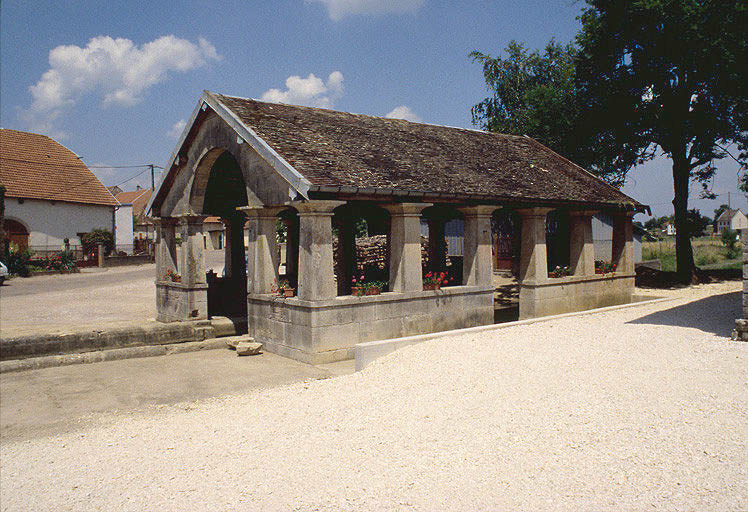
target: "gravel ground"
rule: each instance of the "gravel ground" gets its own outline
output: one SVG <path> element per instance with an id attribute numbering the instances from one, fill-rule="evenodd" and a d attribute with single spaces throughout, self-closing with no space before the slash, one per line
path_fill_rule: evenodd
<path id="1" fill-rule="evenodd" d="M 748 345 L 726 339 L 739 309 L 739 282 L 671 291 L 674 301 L 436 340 L 398 351 L 353 375 L 210 400 L 122 413 L 103 418 L 91 429 L 55 437 L 8 443 L 0 447 L 0 505 L 3 510 L 429 510 L 597 510 L 748 510 L 748 388 Z"/>

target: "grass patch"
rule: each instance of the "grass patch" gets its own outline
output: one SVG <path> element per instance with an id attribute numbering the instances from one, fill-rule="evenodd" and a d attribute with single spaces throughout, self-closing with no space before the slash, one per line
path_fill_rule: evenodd
<path id="1" fill-rule="evenodd" d="M 696 238 L 691 240 L 694 256 L 694 260 L 697 267 L 717 265 L 723 262 L 727 263 L 734 258 L 734 255 L 728 254 L 727 250 L 718 238 L 704 237 Z M 662 267 L 662 271 L 676 271 L 675 243 L 675 238 L 668 238 L 664 240 L 653 242 L 643 242 L 642 247 L 642 260 L 658 259 Z M 733 268 L 735 265 L 729 265 L 723 268 Z"/>

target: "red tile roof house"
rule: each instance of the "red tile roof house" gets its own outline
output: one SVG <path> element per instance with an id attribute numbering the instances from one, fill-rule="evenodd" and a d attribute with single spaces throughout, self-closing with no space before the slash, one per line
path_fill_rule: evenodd
<path id="1" fill-rule="evenodd" d="M 527 318 L 631 302 L 634 289 L 633 216 L 647 208 L 531 138 L 484 132 L 226 96 L 204 91 L 176 146 L 147 208 L 157 224 L 156 270 L 157 318 L 161 321 L 201 320 L 213 315 L 210 298 L 220 296 L 223 304 L 242 306 L 248 330 L 266 350 L 314 364 L 351 358 L 358 343 L 493 323 L 494 297 L 491 218 L 502 214 L 516 219 L 520 318 Z M 365 280 L 383 281 L 383 293 L 363 296 L 353 293 L 353 278 L 359 277 L 355 225 L 362 218 L 387 238 L 387 263 Z M 451 284 L 436 291 L 422 280 L 429 271 L 441 271 L 445 264 L 445 222 L 455 218 L 464 223 L 464 255 Z M 204 219 L 210 216 L 220 216 L 226 224 L 226 280 L 207 283 L 204 253 Z M 617 271 L 600 275 L 595 271 L 591 216 L 601 212 L 613 217 L 612 256 Z M 547 215 L 553 211 L 569 227 L 546 249 Z M 296 296 L 278 296 L 277 289 L 282 266 Z M 420 223 L 423 217 L 429 224 L 428 260 L 422 257 Z M 562 274 L 548 272 L 553 253 L 563 258 L 570 269 Z M 284 224 L 287 243 L 285 261 L 280 262 L 277 231 Z M 249 218 L 246 261 L 243 233 Z M 225 314 L 242 315 L 239 307 Z M 176 249 L 177 235 L 182 241 L 180 253 Z"/>
<path id="2" fill-rule="evenodd" d="M 5 213 L 4 225 L 11 247 L 32 249 L 38 255 L 63 249 L 65 239 L 69 239 L 71 249 L 81 248 L 78 234 L 101 228 L 114 231 L 114 215 L 119 203 L 74 153 L 49 137 L 43 135 L 8 129 L 0 129 L 0 183 L 6 187 Z"/>
<path id="3" fill-rule="evenodd" d="M 152 189 L 146 189 L 138 187 L 135 191 L 129 191 L 119 192 L 114 195 L 122 206 L 117 212 L 115 220 L 116 228 L 116 240 L 122 240 L 122 245 L 118 244 L 118 251 L 123 251 L 129 254 L 136 253 L 135 240 L 153 239 L 154 227 L 152 221 L 144 214 L 144 210 L 152 192 Z M 138 243 L 138 249 L 143 244 Z"/>

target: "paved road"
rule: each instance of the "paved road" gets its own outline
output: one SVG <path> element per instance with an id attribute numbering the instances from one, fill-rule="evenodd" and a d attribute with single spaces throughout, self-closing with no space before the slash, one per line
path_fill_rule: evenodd
<path id="1" fill-rule="evenodd" d="M 0 288 L 0 337 L 6 337 L 40 333 L 79 330 L 83 328 L 115 326 L 127 323 L 152 321 L 155 317 L 155 264 L 110 268 L 104 270 L 88 269 L 78 274 L 39 276 L 28 278 L 13 278 Z M 223 268 L 223 251 L 209 251 L 206 258 L 208 268 L 213 268 L 220 273 Z"/>

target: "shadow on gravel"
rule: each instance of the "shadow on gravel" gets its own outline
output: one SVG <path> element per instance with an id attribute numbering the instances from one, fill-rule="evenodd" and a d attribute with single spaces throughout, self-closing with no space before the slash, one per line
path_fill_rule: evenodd
<path id="1" fill-rule="evenodd" d="M 629 322 L 631 324 L 665 325 L 694 328 L 702 331 L 720 336 L 729 337 L 734 327 L 735 319 L 741 317 L 741 310 L 742 292 L 732 292 L 724 294 L 712 296 L 683 305 L 660 311 L 650 314 Z"/>

